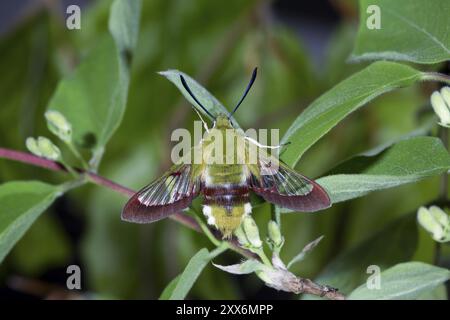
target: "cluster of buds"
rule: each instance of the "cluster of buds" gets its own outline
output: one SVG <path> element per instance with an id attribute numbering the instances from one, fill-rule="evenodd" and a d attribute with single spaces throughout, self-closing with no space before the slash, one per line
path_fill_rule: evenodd
<path id="1" fill-rule="evenodd" d="M 38 156 L 51 160 L 56 161 L 61 159 L 61 153 L 59 148 L 55 145 L 47 138 L 43 137 L 39 137 L 36 139 L 32 137 L 28 137 L 26 140 L 26 146 L 30 152 Z"/>
<path id="2" fill-rule="evenodd" d="M 258 226 L 254 220 L 251 216 L 246 216 L 243 220 L 241 225 L 235 232 L 235 234 L 241 246 L 242 246 L 250 250 L 257 250 L 262 249 L 263 243 L 260 237 Z M 276 222 L 271 220 L 268 224 L 268 235 L 267 242 L 273 251 L 279 253 L 280 250 L 284 243 L 284 238 L 281 234 L 279 226 Z"/>
<path id="3" fill-rule="evenodd" d="M 431 234 L 434 240 L 440 242 L 446 242 L 450 241 L 450 220 L 449 215 L 440 208 L 436 206 L 431 206 L 430 208 L 420 207 L 417 213 L 417 218 L 420 225 Z"/>
<path id="4" fill-rule="evenodd" d="M 28 137 L 25 142 L 28 150 L 32 153 L 40 157 L 59 162 L 72 174 L 76 176 L 76 172 L 69 166 L 65 163 L 60 150 L 52 141 L 45 137 L 37 137 L 39 138 Z M 60 112 L 53 110 L 49 110 L 45 113 L 48 129 L 66 144 L 76 155 L 78 153 L 73 146 L 72 141 L 72 126 Z"/>
<path id="5" fill-rule="evenodd" d="M 439 122 L 440 125 L 446 127 L 450 127 L 450 87 L 444 87 L 439 91 L 435 91 L 431 96 L 431 104 L 440 121 Z"/>

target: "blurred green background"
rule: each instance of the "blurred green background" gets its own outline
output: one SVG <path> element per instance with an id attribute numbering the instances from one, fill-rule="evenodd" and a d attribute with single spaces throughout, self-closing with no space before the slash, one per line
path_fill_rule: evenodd
<path id="1" fill-rule="evenodd" d="M 259 67 L 258 79 L 236 117 L 243 128 L 279 128 L 283 134 L 296 116 L 314 99 L 338 82 L 366 65 L 346 63 L 352 48 L 358 22 L 357 1 L 339 0 L 304 2 L 296 1 L 270 1 L 150 0 L 143 2 L 139 39 L 132 67 L 127 109 L 122 124 L 109 143 L 99 173 L 128 187 L 136 189 L 151 181 L 170 166 L 171 130 L 180 127 L 191 129 L 196 116 L 178 90 L 156 72 L 173 68 L 186 72 L 202 84 L 228 107 L 234 105 L 244 89 L 254 67 Z M 71 264 L 80 264 L 82 272 L 82 295 L 103 298 L 157 298 L 171 279 L 181 272 L 194 253 L 204 246 L 211 247 L 205 237 L 168 220 L 149 225 L 140 226 L 120 221 L 120 212 L 126 197 L 90 184 L 65 195 L 40 217 L 0 266 L 0 297 L 47 297 L 51 294 L 65 295 L 66 267 Z M 107 22 L 111 1 L 97 1 L 74 1 L 82 7 L 81 30 L 68 30 L 65 26 L 65 8 L 69 3 L 62 1 L 10 1 L 0 3 L 2 20 L 0 40 L 0 147 L 25 150 L 24 141 L 27 136 L 48 135 L 42 114 L 59 80 L 70 72 L 108 29 Z M 290 258 L 309 242 L 323 234 L 325 238 L 309 257 L 294 269 L 298 275 L 315 278 L 334 259 L 379 231 L 399 216 L 406 216 L 437 196 L 439 184 L 437 177 L 416 184 L 374 193 L 366 197 L 338 204 L 318 214 L 286 214 L 281 219 L 286 242 L 281 256 Z M 410 132 L 418 127 L 421 112 L 434 85 L 421 85 L 396 91 L 373 101 L 370 106 L 350 116 L 308 152 L 296 169 L 307 176 L 318 177 L 348 157 Z M 255 275 L 233 276 L 208 265 L 188 297 L 201 299 L 290 298 L 294 296 L 266 288 Z M 422 231 L 416 234 L 415 222 L 410 222 L 404 237 L 401 230 L 393 230 L 378 249 L 380 254 L 389 247 L 417 241 L 418 249 L 410 254 L 417 260 L 432 262 L 434 242 Z M 0 182 L 25 179 L 61 182 L 63 175 L 4 160 L 0 160 Z M 256 208 L 253 215 L 262 227 L 270 217 L 270 205 Z M 237 263 L 242 257 L 230 252 L 216 259 L 221 264 Z M 399 261 L 412 259 L 398 256 Z M 355 268 L 362 268 L 355 259 Z"/>

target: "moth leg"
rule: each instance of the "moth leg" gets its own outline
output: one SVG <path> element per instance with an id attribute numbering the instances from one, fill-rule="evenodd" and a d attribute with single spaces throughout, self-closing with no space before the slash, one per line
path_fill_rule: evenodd
<path id="1" fill-rule="evenodd" d="M 204 120 L 199 111 L 195 108 L 193 108 L 194 110 L 197 114 L 201 121 L 206 132 L 209 133 L 209 129 L 206 122 Z"/>
<path id="2" fill-rule="evenodd" d="M 265 145 L 261 144 L 256 140 L 250 137 L 246 136 L 244 138 L 249 141 L 253 143 L 259 147 L 261 148 L 272 149 L 278 149 L 282 147 L 291 143 L 292 142 L 288 142 L 280 145 L 272 146 Z"/>

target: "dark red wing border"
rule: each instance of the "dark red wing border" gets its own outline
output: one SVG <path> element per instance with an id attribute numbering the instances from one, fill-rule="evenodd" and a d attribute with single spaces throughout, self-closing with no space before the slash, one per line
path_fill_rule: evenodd
<path id="1" fill-rule="evenodd" d="M 163 219 L 188 207 L 192 201 L 200 192 L 201 184 L 199 179 L 193 180 L 191 176 L 193 169 L 191 165 L 183 164 L 175 165 L 165 174 L 147 186 L 143 188 L 131 197 L 123 209 L 121 214 L 122 220 L 138 223 L 149 223 Z"/>
<path id="2" fill-rule="evenodd" d="M 122 220 L 130 222 L 139 223 L 143 224 L 157 221 L 167 217 L 173 214 L 181 211 L 189 206 L 196 195 L 188 196 L 190 197 L 183 198 L 170 204 L 164 205 L 148 206 L 141 204 L 138 198 L 141 193 L 138 192 L 128 201 L 122 211 L 121 216 Z"/>
<path id="3" fill-rule="evenodd" d="M 254 192 L 265 199 L 267 201 L 275 204 L 282 207 L 296 211 L 308 212 L 312 212 L 322 210 L 327 208 L 331 206 L 331 202 L 329 197 L 327 193 L 319 184 L 312 180 L 308 179 L 308 182 L 312 184 L 313 186 L 312 190 L 306 195 L 292 195 L 288 196 L 279 194 L 275 188 L 269 189 L 265 189 L 253 184 L 251 187 Z"/>

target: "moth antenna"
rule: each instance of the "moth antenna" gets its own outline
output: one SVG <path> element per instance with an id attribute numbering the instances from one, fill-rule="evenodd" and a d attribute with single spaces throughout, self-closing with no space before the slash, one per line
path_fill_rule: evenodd
<path id="1" fill-rule="evenodd" d="M 180 75 L 180 79 L 182 84 L 185 89 L 193 99 L 203 110 L 211 119 L 215 119 L 215 117 L 202 105 L 194 95 L 191 90 L 188 86 L 183 76 L 184 75 Z"/>
<path id="2" fill-rule="evenodd" d="M 257 74 L 257 69 L 256 67 L 253 71 L 251 79 L 243 95 L 236 106 L 233 110 L 229 115 L 228 118 L 232 118 L 231 117 L 236 111 L 243 101 L 248 93 L 254 82 L 256 78 Z"/>
<path id="3" fill-rule="evenodd" d="M 195 108 L 192 109 L 197 113 L 197 114 L 203 124 L 204 128 L 206 132 L 209 132 L 209 129 L 206 122 L 204 120 L 199 111 Z"/>

